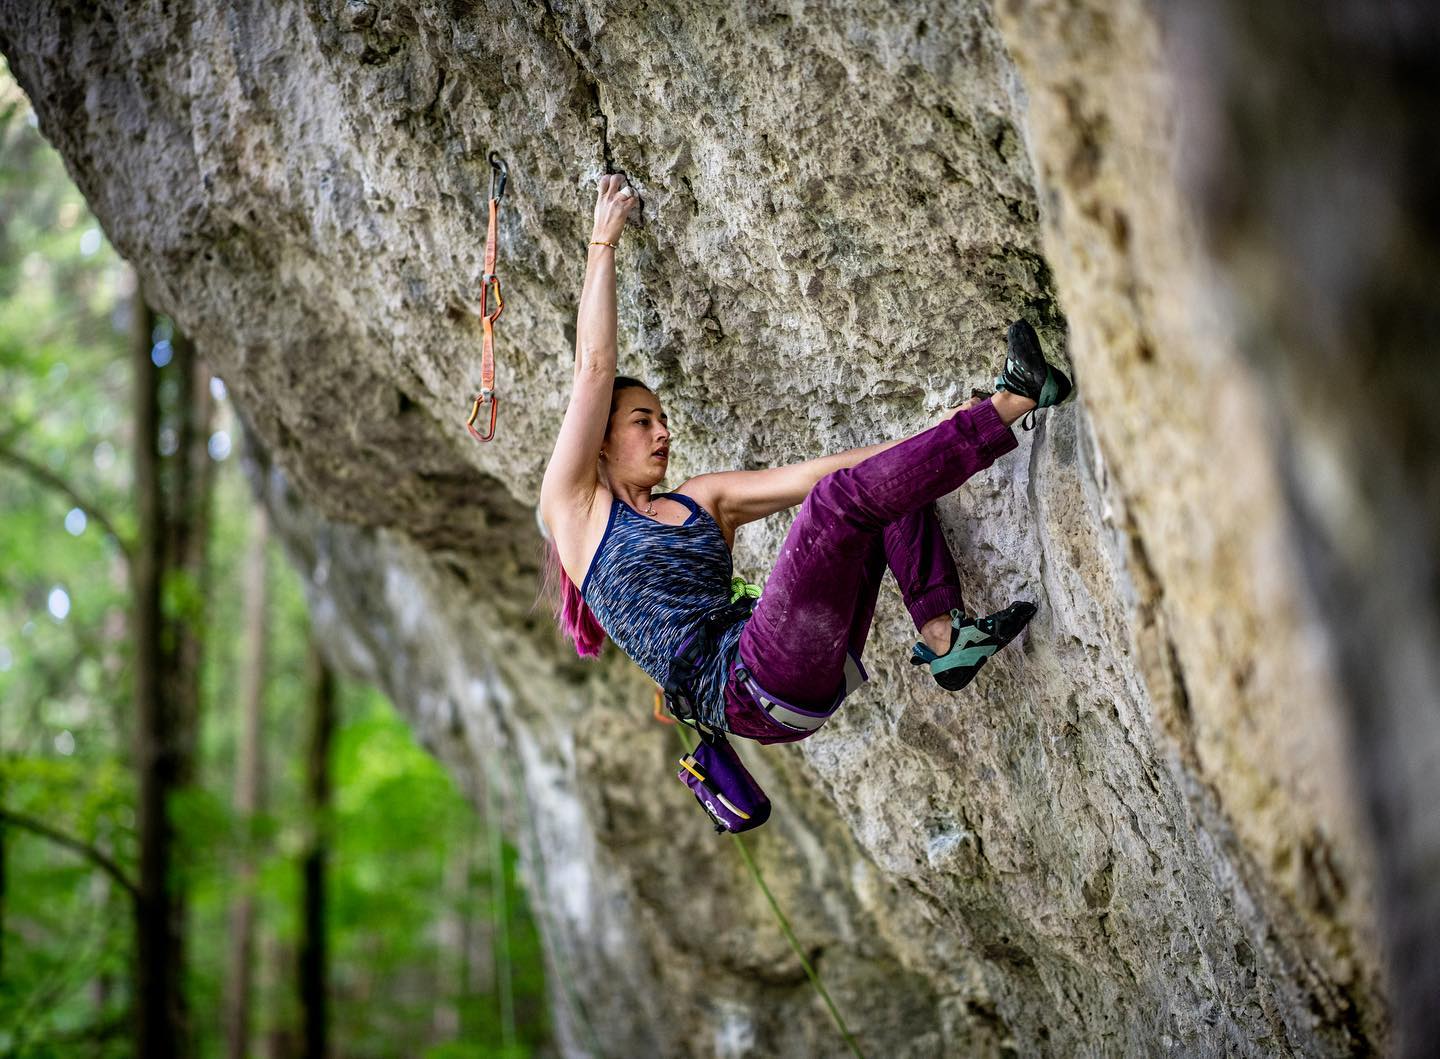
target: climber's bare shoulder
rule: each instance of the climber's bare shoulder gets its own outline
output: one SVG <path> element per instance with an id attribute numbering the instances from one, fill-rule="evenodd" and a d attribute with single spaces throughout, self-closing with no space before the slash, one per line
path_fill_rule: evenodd
<path id="1" fill-rule="evenodd" d="M 733 547 L 734 534 L 739 527 L 800 504 L 809 493 L 827 465 L 823 460 L 812 460 L 790 465 L 752 470 L 735 470 L 705 473 L 688 480 L 679 490 L 695 499 L 711 513 Z"/>
<path id="2" fill-rule="evenodd" d="M 715 489 L 712 475 L 699 475 L 688 480 L 673 491 L 690 498 L 700 505 L 711 517 L 719 527 L 728 549 L 733 552 L 736 527 L 724 516 L 719 503 L 719 497 Z"/>

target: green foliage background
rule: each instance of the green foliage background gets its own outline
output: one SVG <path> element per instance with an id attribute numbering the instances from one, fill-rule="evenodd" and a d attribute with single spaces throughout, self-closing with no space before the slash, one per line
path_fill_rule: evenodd
<path id="1" fill-rule="evenodd" d="M 54 474 L 128 539 L 133 536 L 128 330 L 133 276 L 112 250 L 11 77 L 0 67 L 0 448 L 31 462 L 29 471 L 0 460 L 0 804 L 105 851 L 131 877 L 137 873 L 126 562 L 120 546 L 55 485 L 38 479 Z M 506 844 L 503 871 L 492 871 L 484 823 L 379 692 L 342 681 L 333 765 L 334 813 L 327 909 L 333 1054 L 351 1056 L 525 1056 L 551 1049 L 539 939 L 514 873 L 514 851 Z M 307 620 L 302 585 L 271 545 L 264 811 L 248 824 L 231 810 L 239 729 L 243 561 L 252 525 L 252 498 L 237 465 L 238 427 L 222 395 L 218 405 L 209 597 L 197 599 L 195 586 L 173 586 L 172 604 L 205 608 L 210 632 L 204 666 L 199 781 L 170 807 L 180 833 L 180 878 L 188 892 L 189 1002 L 198 1056 L 222 1054 L 221 1017 L 230 944 L 226 917 L 237 888 L 236 856 L 249 842 L 259 862 L 254 1052 L 265 1035 L 295 1033 L 299 1016 L 295 977 L 303 812 Z M 24 829 L 8 827 L 4 834 L 3 949 L 0 955 L 0 1056 L 128 1056 L 133 923 L 126 893 L 88 860 Z M 504 877 L 519 1047 L 502 1051 L 494 966 L 491 957 L 493 876 Z M 162 370 L 162 408 L 178 397 L 178 380 Z M 162 359 L 169 321 L 163 321 L 156 352 Z M 457 941 L 468 922 L 472 945 Z"/>

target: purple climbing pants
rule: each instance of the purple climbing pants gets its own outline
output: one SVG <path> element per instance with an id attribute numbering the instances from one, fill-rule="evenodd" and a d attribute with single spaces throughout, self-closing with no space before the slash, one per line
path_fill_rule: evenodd
<path id="1" fill-rule="evenodd" d="M 963 606 L 955 565 L 935 514 L 934 503 L 1019 444 L 990 401 L 985 401 L 854 465 L 821 477 L 803 502 L 738 643 L 738 660 L 763 690 L 789 703 L 822 712 L 830 707 L 844 684 L 847 653 L 860 658 L 872 622 L 880 583 L 887 564 L 894 574 L 917 630 L 934 617 Z M 764 743 L 792 742 L 814 733 L 780 725 L 737 686 L 735 666 L 726 687 L 726 722 L 732 733 Z"/>

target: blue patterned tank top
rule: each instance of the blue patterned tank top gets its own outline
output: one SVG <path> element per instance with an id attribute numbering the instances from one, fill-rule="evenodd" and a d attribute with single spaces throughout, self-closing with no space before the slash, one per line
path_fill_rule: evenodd
<path id="1" fill-rule="evenodd" d="M 618 498 L 614 498 L 607 526 L 580 589 L 583 598 L 610 638 L 658 684 L 663 685 L 673 653 L 702 619 L 730 603 L 733 560 L 719 525 L 701 505 L 683 493 L 661 493 L 686 505 L 693 512 L 682 525 L 663 524 L 639 513 Z M 745 621 L 741 621 L 721 632 L 710 658 L 702 663 L 694 691 L 703 724 L 726 731 L 723 692 Z"/>

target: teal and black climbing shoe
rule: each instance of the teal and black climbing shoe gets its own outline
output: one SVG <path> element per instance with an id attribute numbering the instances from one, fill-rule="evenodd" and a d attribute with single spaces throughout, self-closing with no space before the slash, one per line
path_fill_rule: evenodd
<path id="1" fill-rule="evenodd" d="M 1007 334 L 1008 353 L 1004 368 L 993 382 L 997 390 L 1005 390 L 1036 401 L 1039 408 L 1057 405 L 1069 398 L 1073 388 L 1071 381 L 1063 372 L 1049 364 L 1044 356 L 1036 333 L 1029 323 L 1018 319 L 1010 325 Z M 1033 410 L 1022 424 L 1024 430 L 1034 429 Z"/>
<path id="2" fill-rule="evenodd" d="M 946 654 L 938 655 L 923 641 L 914 644 L 910 661 L 914 665 L 928 664 L 937 682 L 947 690 L 960 690 L 968 684 L 991 655 L 1010 642 L 1025 626 L 1037 610 L 1036 604 L 1019 600 L 999 612 L 974 620 L 957 608 L 951 610 L 951 646 Z"/>

